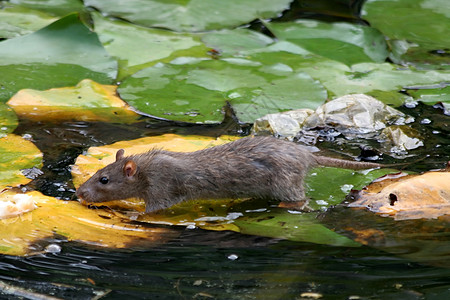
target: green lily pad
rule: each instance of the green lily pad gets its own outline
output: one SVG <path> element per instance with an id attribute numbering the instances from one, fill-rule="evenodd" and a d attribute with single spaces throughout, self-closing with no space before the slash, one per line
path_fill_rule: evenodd
<path id="1" fill-rule="evenodd" d="M 406 40 L 420 45 L 420 47 L 431 50 L 450 48 L 449 30 L 450 26 L 450 7 L 447 0 L 367 0 L 362 9 L 362 17 L 370 23 L 372 27 L 376 28 L 391 39 Z"/>
<path id="2" fill-rule="evenodd" d="M 386 43 L 382 34 L 377 30 L 370 27 L 345 23 L 328 23 L 310 20 L 300 20 L 295 22 L 277 23 L 265 23 L 269 30 L 280 40 L 285 40 L 296 44 L 309 51 L 340 62 L 350 65 L 363 62 L 384 62 L 388 55 Z"/>
<path id="3" fill-rule="evenodd" d="M 393 40 L 389 42 L 391 50 L 390 58 L 394 63 L 402 65 L 407 65 L 405 64 L 413 65 L 420 70 L 450 70 L 450 57 L 446 51 L 438 50 L 440 51 L 431 51 L 425 48 L 420 47 L 418 44 L 413 43 L 409 43 L 403 40 Z"/>
<path id="4" fill-rule="evenodd" d="M 93 0 L 84 0 L 85 5 L 92 6 L 109 15 L 122 18 L 141 25 L 152 27 L 159 27 L 168 28 L 177 31 L 199 31 L 226 28 L 248 23 L 255 19 L 262 18 L 269 18 L 274 17 L 284 10 L 289 8 L 291 0 L 281 0 L 277 1 L 265 0 L 256 1 L 248 0 L 209 1 L 199 0 L 183 1 L 171 0 L 167 1 L 147 0 L 130 0 L 125 2 L 118 0 L 109 1 Z"/>
<path id="5" fill-rule="evenodd" d="M 3 138 L 7 134 L 13 132 L 14 130 L 18 125 L 18 119 L 16 115 L 12 110 L 11 108 L 6 105 L 2 103 L 0 103 L 0 138 Z"/>
<path id="6" fill-rule="evenodd" d="M 170 64 L 159 64 L 141 71 L 124 80 L 118 90 L 122 98 L 138 110 L 146 114 L 168 119 L 187 122 L 204 123 L 220 123 L 223 119 L 222 108 L 228 100 L 241 122 L 251 123 L 257 118 L 270 113 L 299 108 L 315 108 L 325 101 L 327 94 L 321 85 L 305 73 L 295 72 L 289 68 L 282 68 L 277 64 L 266 66 L 260 63 L 243 59 L 234 58 L 219 60 L 204 60 L 188 58 L 180 58 L 175 60 Z"/>
<path id="7" fill-rule="evenodd" d="M 220 55 L 237 56 L 245 56 L 248 52 L 256 49 L 260 49 L 275 42 L 273 39 L 263 34 L 248 29 L 238 28 L 239 29 L 225 30 L 207 33 L 202 36 L 202 41 L 209 47 L 217 51 L 219 51 Z"/>
<path id="8" fill-rule="evenodd" d="M 353 93 L 368 93 L 376 91 L 399 91 L 408 86 L 417 85 L 439 84 L 450 80 L 450 73 L 445 71 L 432 70 L 428 71 L 420 71 L 405 67 L 400 69 L 395 65 L 387 63 L 380 64 L 372 63 L 364 63 L 356 64 L 350 67 L 335 61 L 328 61 L 318 61 L 307 66 L 308 62 L 298 69 L 307 73 L 315 79 L 319 80 L 330 92 L 336 96 L 340 96 Z M 397 103 L 384 103 L 398 105 L 398 101 L 394 101 Z M 398 98 L 403 98 L 400 94 Z"/>
<path id="9" fill-rule="evenodd" d="M 20 6 L 2 3 L 0 3 L 0 38 L 11 38 L 31 33 L 39 29 L 48 25 L 56 20 L 54 17 L 50 15 L 43 12 L 34 10 Z"/>
<path id="10" fill-rule="evenodd" d="M 438 102 L 441 102 L 445 104 L 450 105 L 450 86 L 445 86 L 440 87 L 427 86 L 419 87 L 415 89 L 408 89 L 408 94 L 412 96 L 416 99 L 425 103 L 433 105 Z"/>
<path id="11" fill-rule="evenodd" d="M 199 56 L 206 56 L 207 49 L 201 42 L 199 37 L 191 34 L 183 33 L 175 33 L 167 30 L 147 28 L 117 20 L 110 20 L 97 13 L 93 13 L 93 18 L 95 26 L 95 30 L 108 53 L 117 59 L 119 63 L 119 79 L 132 74 L 144 68 L 149 67 L 160 61 L 168 62 L 177 56 L 188 55 L 192 57 Z"/>
<path id="12" fill-rule="evenodd" d="M 9 0 L 9 2 L 22 5 L 21 6 L 30 8 L 36 10 L 40 10 L 58 16 L 63 16 L 73 12 L 79 12 L 85 9 L 84 8 L 82 1 L 66 0 Z"/>
<path id="13" fill-rule="evenodd" d="M 358 171 L 338 168 L 323 167 L 312 169 L 306 179 L 307 195 L 311 199 L 309 206 L 314 209 L 323 209 L 331 205 L 338 205 L 352 189 L 360 189 L 374 180 L 384 175 L 385 175 L 396 171 L 389 169 L 360 170 Z"/>
<path id="14" fill-rule="evenodd" d="M 277 238 L 281 238 L 293 241 L 297 241 L 337 246 L 350 247 L 359 247 L 361 244 L 334 232 L 321 224 L 317 217 L 317 213 L 303 213 L 289 212 L 285 210 L 275 209 L 271 209 L 271 211 L 264 213 L 253 213 L 237 219 L 233 223 L 234 226 L 239 227 L 237 231 L 243 234 L 249 234 Z"/>
<path id="15" fill-rule="evenodd" d="M 42 167 L 42 154 L 36 146 L 31 142 L 13 134 L 9 134 L 0 139 L 0 191 L 8 186 L 14 186 L 12 187 L 27 183 L 32 180 L 28 178 L 21 172 L 25 169 L 38 168 Z"/>
<path id="16" fill-rule="evenodd" d="M 82 79 L 89 78 L 100 83 L 111 83 L 117 74 L 117 64 L 107 53 L 99 41 L 97 36 L 86 27 L 78 18 L 77 14 L 72 14 L 57 21 L 42 29 L 31 34 L 0 42 L 0 72 L 2 79 L 0 86 L 0 101 L 5 101 L 22 88 L 45 89 L 53 87 L 71 86 L 75 85 Z"/>

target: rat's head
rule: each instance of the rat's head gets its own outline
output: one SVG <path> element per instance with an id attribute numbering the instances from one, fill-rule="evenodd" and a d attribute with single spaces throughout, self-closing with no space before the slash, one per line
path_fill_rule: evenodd
<path id="1" fill-rule="evenodd" d="M 138 167 L 134 161 L 130 158 L 124 157 L 124 149 L 119 149 L 116 154 L 116 161 L 113 163 L 99 170 L 88 180 L 77 189 L 76 194 L 78 198 L 85 202 L 103 202 L 115 200 L 120 200 L 130 198 L 136 196 L 136 186 L 138 182 Z"/>

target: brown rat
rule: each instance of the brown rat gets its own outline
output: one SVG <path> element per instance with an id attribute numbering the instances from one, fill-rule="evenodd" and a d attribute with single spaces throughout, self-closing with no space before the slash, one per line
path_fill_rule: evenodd
<path id="1" fill-rule="evenodd" d="M 277 139 L 273 137 L 246 137 L 230 143 L 198 151 L 185 153 L 160 150 L 152 150 L 146 153 L 125 157 L 123 148 L 116 153 L 116 161 L 100 170 L 77 189 L 76 196 L 86 202 L 101 202 L 131 198 L 142 198 L 145 202 L 147 212 L 163 209 L 186 200 L 198 199 L 242 198 L 246 197 L 274 199 L 290 203 L 299 203 L 297 207 L 301 208 L 307 205 L 303 184 L 307 172 L 310 168 L 318 165 L 354 169 L 380 168 L 381 164 L 349 161 L 314 155 L 302 146 L 294 143 Z"/>

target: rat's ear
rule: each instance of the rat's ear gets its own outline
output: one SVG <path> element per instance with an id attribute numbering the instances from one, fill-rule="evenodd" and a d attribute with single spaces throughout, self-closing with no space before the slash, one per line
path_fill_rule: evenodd
<path id="1" fill-rule="evenodd" d="M 131 160 L 129 160 L 124 164 L 123 171 L 125 176 L 130 177 L 134 176 L 136 174 L 137 170 L 137 166 L 135 162 Z"/>
<path id="2" fill-rule="evenodd" d="M 121 149 L 117 151 L 116 156 L 116 161 L 121 160 L 119 159 L 123 158 L 124 154 L 124 149 Z"/>

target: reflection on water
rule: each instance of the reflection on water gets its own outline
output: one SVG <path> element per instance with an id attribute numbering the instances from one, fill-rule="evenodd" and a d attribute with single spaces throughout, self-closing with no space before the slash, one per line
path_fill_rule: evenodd
<path id="1" fill-rule="evenodd" d="M 183 232 L 180 237 L 161 247 L 139 251 L 121 252 L 90 249 L 72 244 L 62 244 L 62 253 L 39 255 L 25 258 L 3 257 L 0 263 L 0 280 L 16 287 L 24 287 L 33 292 L 66 299 L 90 299 L 101 293 L 101 299 L 130 299 L 135 298 L 158 299 L 297 299 L 304 292 L 314 292 L 324 295 L 324 299 L 347 299 L 351 296 L 380 299 L 420 299 L 424 296 L 450 296 L 450 269 L 442 269 L 416 264 L 366 247 L 350 249 L 289 242 L 225 232 L 209 232 L 201 230 L 179 229 Z M 230 259 L 230 255 L 235 255 L 238 259 Z"/>

